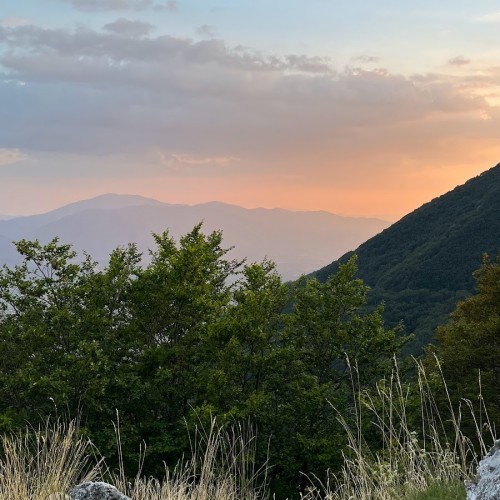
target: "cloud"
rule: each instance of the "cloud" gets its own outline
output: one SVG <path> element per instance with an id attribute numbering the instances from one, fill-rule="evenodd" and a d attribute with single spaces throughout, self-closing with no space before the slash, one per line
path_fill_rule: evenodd
<path id="1" fill-rule="evenodd" d="M 16 17 L 6 17 L 8 18 L 4 18 L 0 19 L 0 26 L 11 27 L 21 26 L 24 25 L 31 24 L 29 20 L 24 18 Z"/>
<path id="2" fill-rule="evenodd" d="M 172 164 L 203 165 L 226 165 L 240 160 L 233 156 L 200 157 L 196 157 L 188 154 L 170 154 L 168 157 L 160 153 L 161 160 L 167 163 Z"/>
<path id="3" fill-rule="evenodd" d="M 0 62 L 8 73 L 5 79 L 20 80 L 34 84 L 41 82 L 63 85 L 80 82 L 88 89 L 95 88 L 104 93 L 104 84 L 114 96 L 135 92 L 151 91 L 159 103 L 164 103 L 175 97 L 188 99 L 189 109 L 197 102 L 208 106 L 207 99 L 220 98 L 224 109 L 231 102 L 241 105 L 259 102 L 267 109 L 275 107 L 284 115 L 307 106 L 305 113 L 314 112 L 318 116 L 329 115 L 332 120 L 355 122 L 362 119 L 370 121 L 371 111 L 379 121 L 379 108 L 385 108 L 392 117 L 413 119 L 435 111 L 460 112 L 486 105 L 483 100 L 464 89 L 464 78 L 470 78 L 468 85 L 494 83 L 497 73 L 470 74 L 458 81 L 447 75 L 432 74 L 405 76 L 394 74 L 382 69 L 368 70 L 347 67 L 342 71 L 334 71 L 328 58 L 296 54 L 284 56 L 265 55 L 240 47 L 230 47 L 222 40 L 194 40 L 166 35 L 154 37 L 145 35 L 153 28 L 150 24 L 121 18 L 104 26 L 105 33 L 82 28 L 75 31 L 45 29 L 36 26 L 0 27 L 0 42 L 8 48 L 0 53 Z"/>
<path id="4" fill-rule="evenodd" d="M 0 148 L 0 166 L 10 165 L 27 159 L 27 155 L 18 149 L 12 149 Z"/>
<path id="5" fill-rule="evenodd" d="M 445 168 L 471 161 L 476 167 L 499 152 L 500 110 L 492 101 L 499 89 L 500 69 L 483 67 L 480 72 L 466 65 L 459 76 L 456 71 L 404 75 L 381 69 L 350 67 L 335 69 L 329 59 L 314 55 L 261 53 L 244 47 L 232 46 L 221 39 L 201 40 L 150 33 L 150 26 L 120 18 L 99 31 L 89 29 L 59 30 L 34 26 L 0 27 L 0 106 L 3 143 L 31 153 L 22 170 L 32 165 L 31 175 L 57 168 L 52 178 L 106 179 L 110 186 L 115 178 L 132 179 L 174 192 L 179 183 L 192 190 L 213 189 L 224 179 L 225 187 L 235 193 L 265 188 L 276 207 L 297 197 L 296 206 L 305 206 L 300 198 L 322 190 L 325 200 L 346 200 L 344 212 L 356 213 L 355 205 L 369 203 L 367 192 L 380 187 L 386 195 L 391 185 L 398 194 L 396 180 L 403 178 L 413 187 L 410 173 L 424 164 Z M 360 191 L 366 199 L 355 194 L 352 184 L 353 171 Z M 6 80 L 27 82 L 25 86 L 2 83 Z M 32 152 L 44 158 L 35 167 Z M 10 172 L 2 168 L 2 179 Z M 351 189 L 341 196 L 339 189 Z"/>
<path id="6" fill-rule="evenodd" d="M 215 38 L 217 35 L 215 27 L 210 25 L 204 24 L 200 26 L 195 30 L 198 35 L 204 38 Z"/>
<path id="7" fill-rule="evenodd" d="M 144 10 L 152 7 L 153 3 L 152 0 L 62 0 L 69 3 L 79 10 L 86 11 L 116 11 L 133 9 L 134 10 Z"/>
<path id="8" fill-rule="evenodd" d="M 151 33 L 154 28 L 152 24 L 146 22 L 140 21 L 134 21 L 128 20 L 124 18 L 120 18 L 105 25 L 104 25 L 102 29 L 116 35 L 133 38 L 145 36 Z"/>
<path id="9" fill-rule="evenodd" d="M 367 55 L 360 55 L 352 58 L 352 60 L 356 62 L 367 63 L 376 63 L 380 61 L 380 58 L 375 56 Z"/>
<path id="10" fill-rule="evenodd" d="M 173 37 L 168 35 L 137 39 L 124 44 L 122 38 L 116 34 L 121 30 L 143 31 L 151 25 L 123 20 L 119 20 L 105 26 L 107 34 L 81 28 L 73 32 L 59 29 L 45 29 L 34 25 L 14 27 L 0 27 L 0 42 L 10 46 L 12 50 L 0 56 L 1 62 L 14 70 L 33 65 L 33 69 L 40 65 L 43 58 L 55 63 L 58 58 L 62 68 L 67 63 L 80 63 L 87 61 L 97 67 L 104 60 L 113 65 L 156 63 L 164 63 L 168 60 L 177 64 L 209 66 L 211 64 L 240 71 L 280 71 L 298 69 L 304 72 L 316 73 L 328 70 L 328 60 L 324 58 L 299 55 L 289 55 L 283 58 L 263 55 L 240 46 L 231 48 L 222 40 L 203 40 L 196 42 L 188 38 Z"/>
<path id="11" fill-rule="evenodd" d="M 456 56 L 448 61 L 448 64 L 452 66 L 464 66 L 470 64 L 471 60 L 462 56 Z"/>
<path id="12" fill-rule="evenodd" d="M 480 22 L 492 23 L 496 23 L 500 22 L 500 11 L 492 13 L 491 13 L 478 16 L 475 17 L 474 20 Z"/>
<path id="13" fill-rule="evenodd" d="M 27 84 L 24 81 L 15 79 L 4 79 L 3 82 L 4 84 L 21 86 L 25 86 Z"/>
<path id="14" fill-rule="evenodd" d="M 153 0 L 60 0 L 70 4 L 78 10 L 92 12 L 119 11 L 131 10 L 138 11 L 142 11 L 151 9 L 156 10 L 167 10 L 172 12 L 178 10 L 178 2 L 175 0 L 169 0 L 163 3 L 161 2 L 158 3 Z"/>
<path id="15" fill-rule="evenodd" d="M 166 4 L 166 8 L 171 12 L 177 11 L 179 8 L 179 2 L 176 0 L 168 0 Z"/>
<path id="16" fill-rule="evenodd" d="M 185 153 L 181 154 L 175 153 L 164 153 L 160 151 L 157 153 L 161 164 L 169 169 L 170 172 L 183 175 L 190 175 L 202 173 L 206 174 L 207 172 L 212 175 L 218 172 L 226 173 L 228 167 L 233 167 L 235 163 L 239 162 L 241 159 L 231 155 L 221 156 L 197 156 Z"/>
<path id="17" fill-rule="evenodd" d="M 326 58 L 317 56 L 313 57 L 305 55 L 288 55 L 286 59 L 289 65 L 289 69 L 297 70 L 302 72 L 309 73 L 329 73 L 332 71 L 330 59 Z"/>

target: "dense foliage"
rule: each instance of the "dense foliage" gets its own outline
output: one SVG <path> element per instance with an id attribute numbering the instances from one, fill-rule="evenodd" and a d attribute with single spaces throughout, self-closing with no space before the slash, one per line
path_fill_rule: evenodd
<path id="1" fill-rule="evenodd" d="M 359 275 L 372 290 L 368 297 L 368 304 L 385 303 L 384 319 L 390 327 L 403 321 L 407 331 L 415 334 L 415 341 L 411 343 L 411 353 L 420 355 L 422 346 L 433 340 L 435 328 L 445 321 L 457 302 L 474 292 L 473 271 L 479 267 L 484 252 L 494 255 L 500 250 L 500 164 L 448 193 L 424 205 L 363 244 L 355 251 L 359 259 Z M 353 255 L 348 254 L 314 274 L 321 281 L 325 280 Z"/>
<path id="2" fill-rule="evenodd" d="M 500 421 L 500 257 L 493 261 L 485 254 L 481 267 L 474 274 L 477 284 L 477 290 L 474 295 L 458 303 L 448 323 L 437 329 L 437 345 L 429 350 L 427 362 L 429 367 L 433 367 L 433 356 L 440 361 L 443 374 L 453 401 L 458 406 L 460 400 L 470 401 L 473 406 L 482 410 L 482 399 L 486 402 L 487 411 L 480 411 L 478 419 L 472 420 L 469 412 L 465 411 L 463 417 L 473 431 L 478 426 L 484 434 L 495 434 Z"/>
<path id="3" fill-rule="evenodd" d="M 223 422 L 249 422 L 259 430 L 258 459 L 264 463 L 268 450 L 274 491 L 289 494 L 305 480 L 298 472 L 319 474 L 340 464 L 344 436 L 330 402 L 342 410 L 348 419 L 353 390 L 370 385 L 387 371 L 392 354 L 404 343 L 395 330 L 384 329 L 381 307 L 360 314 L 368 289 L 356 276 L 356 258 L 351 258 L 323 283 L 306 279 L 293 287 L 283 284 L 270 261 L 249 265 L 229 259 L 220 232 L 204 235 L 199 224 L 177 244 L 167 233 L 155 236 L 156 247 L 146 268 L 139 266 L 141 257 L 134 245 L 114 250 L 105 269 L 101 269 L 88 257 L 78 264 L 71 247 L 54 240 L 44 246 L 37 241 L 19 241 L 15 246 L 24 259 L 22 265 L 0 271 L 0 431 L 15 429 L 53 415 L 81 416 L 82 429 L 108 458 L 115 455 L 114 423 L 119 412 L 122 444 L 129 473 L 135 474 L 140 443 L 147 443 L 144 472 L 154 474 L 190 451 L 186 426 L 208 423 L 214 414 Z M 347 368 L 346 356 L 359 364 L 361 377 L 352 385 Z"/>

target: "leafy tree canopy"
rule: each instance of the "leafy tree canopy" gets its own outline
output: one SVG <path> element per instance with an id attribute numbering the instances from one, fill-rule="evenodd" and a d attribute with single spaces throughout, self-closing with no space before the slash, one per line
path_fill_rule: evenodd
<path id="1" fill-rule="evenodd" d="M 500 423 L 500 398 L 498 388 L 500 384 L 500 256 L 493 261 L 485 254 L 481 267 L 474 273 L 477 285 L 477 293 L 458 303 L 447 325 L 437 328 L 438 345 L 430 351 L 441 360 L 444 377 L 453 395 L 473 401 L 477 401 L 478 394 L 481 393 L 490 410 L 490 423 Z"/>
<path id="2" fill-rule="evenodd" d="M 209 421 L 211 415 L 217 415 L 221 422 L 249 421 L 259 429 L 259 461 L 264 462 L 269 447 L 274 489 L 288 496 L 303 479 L 297 472 L 320 472 L 340 464 L 343 435 L 328 400 L 349 414 L 353 391 L 346 369 L 346 356 L 363 366 L 361 384 L 368 386 L 387 371 L 389 357 L 402 346 L 397 330 L 384 329 L 381 308 L 359 312 L 366 300 L 367 287 L 357 278 L 355 257 L 339 267 L 338 272 L 321 283 L 314 279 L 290 287 L 283 284 L 271 261 L 247 264 L 230 259 L 219 231 L 205 235 L 200 224 L 176 243 L 167 232 L 156 236 L 151 262 L 145 269 L 140 266 L 141 256 L 133 244 L 112 252 L 107 267 L 102 269 L 88 256 L 79 264 L 72 249 L 55 239 L 44 245 L 39 242 L 19 241 L 15 246 L 24 259 L 21 265 L 0 270 L 0 429 L 6 431 L 45 419 L 49 415 L 81 416 L 82 429 L 107 457 L 114 457 L 115 441 L 113 424 L 119 411 L 125 465 L 135 474 L 140 443 L 147 443 L 144 472 L 153 474 L 163 469 L 163 461 L 171 465 L 190 451 L 186 427 Z"/>

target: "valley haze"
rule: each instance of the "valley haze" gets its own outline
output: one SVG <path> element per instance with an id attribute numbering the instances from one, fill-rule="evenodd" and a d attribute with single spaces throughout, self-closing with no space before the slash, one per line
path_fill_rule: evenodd
<path id="1" fill-rule="evenodd" d="M 160 233 L 166 230 L 176 239 L 190 231 L 197 224 L 203 221 L 203 231 L 207 233 L 219 229 L 223 231 L 223 243 L 226 248 L 234 247 L 228 255 L 233 258 L 242 259 L 247 258 L 247 262 L 260 261 L 266 258 L 275 262 L 278 270 L 284 279 L 291 280 L 326 265 L 389 226 L 389 222 L 373 218 L 359 218 L 345 217 L 322 211 L 313 212 L 258 208 L 248 209 L 219 202 L 214 202 L 195 205 L 168 204 L 140 196 L 107 194 L 92 199 L 76 202 L 44 214 L 13 218 L 9 220 L 0 220 L 0 260 L 9 265 L 18 263 L 18 256 L 11 242 L 20 239 L 37 239 L 44 242 L 59 236 L 61 243 L 71 243 L 81 256 L 84 250 L 104 266 L 111 251 L 118 246 L 136 242 L 146 261 L 148 257 L 148 249 L 154 246 L 152 233 Z"/>

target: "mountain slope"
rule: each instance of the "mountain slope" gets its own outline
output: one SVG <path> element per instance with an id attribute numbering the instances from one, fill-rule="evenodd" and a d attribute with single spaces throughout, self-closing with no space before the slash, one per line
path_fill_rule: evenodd
<path id="1" fill-rule="evenodd" d="M 132 195 L 105 194 L 88 200 L 77 201 L 46 213 L 31 216 L 15 217 L 10 217 L 6 220 L 0 220 L 0 234 L 13 239 L 29 238 L 27 235 L 35 234 L 41 227 L 58 221 L 66 217 L 78 214 L 86 210 L 93 210 L 97 209 L 106 210 L 116 210 L 125 208 L 131 206 L 156 205 L 163 205 L 161 202 L 140 196 Z"/>
<path id="2" fill-rule="evenodd" d="M 135 241 L 147 257 L 147 249 L 153 246 L 152 232 L 160 233 L 167 229 L 175 239 L 193 229 L 194 225 L 202 221 L 206 232 L 221 229 L 224 235 L 224 243 L 227 247 L 234 246 L 231 257 L 241 259 L 247 257 L 249 261 L 259 261 L 266 257 L 276 262 L 279 270 L 285 279 L 293 279 L 331 261 L 332 255 L 338 257 L 388 226 L 387 222 L 376 219 L 342 217 L 326 212 L 296 212 L 279 209 L 249 209 L 215 202 L 192 206 L 167 204 L 145 198 L 116 195 L 107 195 L 75 203 L 45 214 L 0 222 L 0 235 L 10 240 L 37 238 L 44 242 L 58 235 L 62 241 L 72 243 L 78 251 L 88 251 L 98 262 L 105 263 L 110 251 L 120 245 Z"/>
<path id="3" fill-rule="evenodd" d="M 369 300 L 371 304 L 386 301 L 386 319 L 391 326 L 403 320 L 408 332 L 415 332 L 417 337 L 411 348 L 416 353 L 422 345 L 431 341 L 435 327 L 446 319 L 457 301 L 472 292 L 474 288 L 473 271 L 479 267 L 483 252 L 495 255 L 500 251 L 500 164 L 464 184 L 424 205 L 358 247 L 354 252 L 358 255 L 359 275 L 372 289 Z M 340 263 L 346 261 L 353 251 L 313 274 L 322 281 L 335 271 Z"/>
<path id="4" fill-rule="evenodd" d="M 6 264 L 10 266 L 14 264 L 18 261 L 17 253 L 14 247 L 9 239 L 5 237 L 0 235 L 0 265 Z"/>

